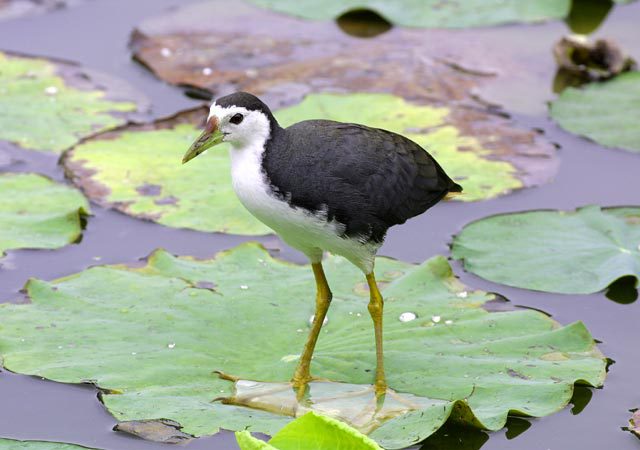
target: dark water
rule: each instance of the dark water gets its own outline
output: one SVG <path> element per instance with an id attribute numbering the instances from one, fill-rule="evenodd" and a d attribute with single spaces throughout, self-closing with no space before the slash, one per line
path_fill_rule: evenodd
<path id="1" fill-rule="evenodd" d="M 629 450 L 638 448 L 637 439 L 619 429 L 627 422 L 629 409 L 640 406 L 640 393 L 637 388 L 640 355 L 637 344 L 637 324 L 640 317 L 640 301 L 634 301 L 633 283 L 626 283 L 617 303 L 601 293 L 587 296 L 547 294 L 500 286 L 465 273 L 458 263 L 453 267 L 464 283 L 472 287 L 500 293 L 516 304 L 545 310 L 561 323 L 583 320 L 607 356 L 614 360 L 603 390 L 577 389 L 573 406 L 543 419 L 511 419 L 506 430 L 490 433 L 449 427 L 426 442 L 423 448 L 444 450 L 455 449 L 588 450 L 610 449 Z M 448 254 L 449 239 L 466 223 L 491 214 L 541 208 L 569 209 L 587 204 L 622 205 L 640 204 L 640 155 L 603 148 L 561 130 L 546 117 L 540 104 L 528 109 L 517 97 L 544 91 L 549 98 L 553 77 L 551 59 L 543 66 L 530 67 L 532 71 L 544 71 L 544 84 L 505 95 L 500 100 L 514 105 L 514 110 L 531 113 L 514 117 L 526 126 L 542 128 L 550 139 L 560 145 L 561 168 L 554 182 L 483 203 L 446 203 L 396 229 L 392 229 L 380 254 L 418 263 L 436 254 Z M 93 0 L 77 7 L 40 16 L 0 23 L 0 48 L 69 59 L 126 79 L 152 100 L 156 117 L 196 104 L 177 89 L 160 82 L 142 68 L 130 61 L 127 43 L 130 30 L 144 18 L 193 0 Z M 244 238 L 170 229 L 95 207 L 81 245 L 73 245 L 57 251 L 14 251 L 2 260 L 0 270 L 0 299 L 14 299 L 29 276 L 50 280 L 96 264 L 134 262 L 161 246 L 174 253 L 204 257 L 242 242 Z M 0 437 L 56 440 L 107 449 L 160 449 L 168 446 L 140 440 L 110 431 L 115 422 L 97 400 L 95 388 L 54 383 L 0 371 Z M 640 30 L 632 23 L 640 23 L 640 3 L 611 10 L 600 32 L 620 39 L 636 58 L 640 60 Z M 62 181 L 63 177 L 55 156 L 16 150 L 12 157 L 19 160 L 6 170 L 40 172 Z M 529 31 L 538 35 L 565 33 L 566 25 L 559 23 L 530 27 L 505 27 L 481 32 L 499 38 L 503 45 L 521 45 Z M 188 449 L 237 449 L 231 432 L 191 442 Z M 272 248 L 281 248 L 280 257 L 303 262 L 298 253 L 283 246 L 275 236 L 260 239 Z M 580 23 L 574 27 L 593 28 L 590 24 Z"/>

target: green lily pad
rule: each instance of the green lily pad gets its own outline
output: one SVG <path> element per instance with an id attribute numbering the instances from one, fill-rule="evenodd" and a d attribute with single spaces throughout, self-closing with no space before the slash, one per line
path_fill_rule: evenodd
<path id="1" fill-rule="evenodd" d="M 626 276 L 640 277 L 640 207 L 602 209 L 597 206 L 588 206 L 574 212 L 552 211 L 538 211 L 492 216 L 467 225 L 453 240 L 452 253 L 454 258 L 463 260 L 465 269 L 479 276 L 495 282 L 517 287 L 550 292 L 573 294 L 586 294 L 600 291 L 619 278 Z"/>
<path id="2" fill-rule="evenodd" d="M 58 153 L 75 144 L 81 139 L 102 130 L 113 128 L 139 116 L 147 108 L 146 101 L 120 80 L 113 79 L 102 74 L 84 69 L 70 62 L 0 52 L 0 143 L 7 141 L 27 149 L 54 152 Z"/>
<path id="3" fill-rule="evenodd" d="M 270 9 L 308 19 L 331 20 L 351 10 L 366 9 L 373 10 L 394 24 L 409 27 L 440 28 L 456 28 L 486 26 L 519 22 L 538 22 L 566 17 L 570 8 L 571 0 L 532 0 L 525 2 L 518 0 L 468 0 L 464 2 L 433 0 L 399 0 L 395 1 L 375 0 L 331 0 L 320 3 L 313 0 L 250 0 L 255 4 Z"/>
<path id="4" fill-rule="evenodd" d="M 87 447 L 56 442 L 42 441 L 25 441 L 1 438 L 0 439 L 0 450 L 80 450 L 84 449 L 91 450 L 95 450 Z"/>
<path id="5" fill-rule="evenodd" d="M 93 201 L 134 216 L 149 219 L 168 226 L 241 234 L 265 234 L 271 231 L 251 216 L 237 199 L 231 185 L 229 156 L 226 146 L 217 147 L 195 163 L 182 167 L 181 156 L 198 134 L 208 111 L 200 107 L 145 126 L 130 126 L 86 140 L 66 154 L 63 162 L 68 175 Z M 288 126 L 301 120 L 319 118 L 356 122 L 397 132 L 414 140 L 434 155 L 452 177 L 464 186 L 464 194 L 457 198 L 464 201 L 474 201 L 495 197 L 526 186 L 534 185 L 550 176 L 556 167 L 553 147 L 530 132 L 511 128 L 511 124 L 503 124 L 503 128 L 488 117 L 469 110 L 454 109 L 444 106 L 413 104 L 393 95 L 359 93 L 346 95 L 334 94 L 315 94 L 307 96 L 301 104 L 274 112 L 282 126 Z M 529 163 L 535 164 L 530 172 L 526 170 Z"/>
<path id="6" fill-rule="evenodd" d="M 255 244 L 245 244 L 205 261 L 174 256 L 160 249 L 150 256 L 145 267 L 101 266 L 51 282 L 30 279 L 25 289 L 31 304 L 0 304 L 0 354 L 6 369 L 68 383 L 92 382 L 103 390 L 101 398 L 108 410 L 120 421 L 167 418 L 182 425 L 182 431 L 195 437 L 215 433 L 221 428 L 274 434 L 293 419 L 287 416 L 215 402 L 210 399 L 232 395 L 233 384 L 210 373 L 217 369 L 246 379 L 276 382 L 289 380 L 306 337 L 314 305 L 313 278 L 309 266 L 299 266 L 273 259 L 266 250 Z M 454 276 L 445 258 L 439 256 L 417 266 L 383 258 L 377 259 L 377 272 L 385 297 L 385 352 L 388 381 L 393 390 L 421 397 L 426 406 L 385 422 L 368 435 L 385 448 L 402 448 L 424 439 L 438 429 L 450 415 L 465 423 L 493 430 L 503 427 L 510 411 L 540 417 L 560 410 L 572 397 L 574 381 L 600 386 L 604 381 L 606 361 L 580 321 L 564 327 L 536 310 L 486 311 L 497 300 L 487 292 L 467 290 Z M 373 330 L 367 310 L 368 293 L 361 273 L 343 258 L 329 257 L 323 263 L 335 296 L 314 356 L 313 371 L 317 377 L 359 385 L 372 383 L 375 361 Z"/>
<path id="7" fill-rule="evenodd" d="M 583 88 L 569 88 L 563 91 L 559 98 L 551 103 L 550 111 L 551 117 L 567 130 L 587 137 L 605 146 L 614 147 L 636 152 L 640 152 L 640 129 L 637 125 L 637 117 L 640 117 L 640 72 L 630 72 L 619 75 L 611 80 L 601 83 L 588 84 Z"/>
<path id="8" fill-rule="evenodd" d="M 34 249 L 54 249 L 62 247 L 77 240 L 82 234 L 82 217 L 90 212 L 87 200 L 76 190 L 54 182 L 45 177 L 35 174 L 18 174 L 6 173 L 0 175 L 0 232 L 0 258 L 9 249 L 29 248 Z"/>
<path id="9" fill-rule="evenodd" d="M 299 450 L 303 444 L 305 449 L 312 450 L 338 449 L 343 450 L 382 450 L 376 442 L 356 430 L 341 422 L 330 417 L 313 412 L 309 412 L 285 426 L 267 443 L 252 436 L 249 431 L 236 432 L 236 438 L 241 450 Z"/>

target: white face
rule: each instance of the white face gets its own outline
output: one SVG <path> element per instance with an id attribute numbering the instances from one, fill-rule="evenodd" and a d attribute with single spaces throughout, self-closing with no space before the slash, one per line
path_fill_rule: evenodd
<path id="1" fill-rule="evenodd" d="M 224 108 L 213 103 L 210 109 L 209 119 L 214 116 L 218 119 L 218 128 L 224 135 L 223 142 L 227 142 L 231 143 L 233 147 L 239 149 L 255 145 L 262 146 L 269 137 L 270 133 L 270 126 L 268 118 L 261 111 L 250 111 L 245 108 L 236 106 L 232 106 Z"/>

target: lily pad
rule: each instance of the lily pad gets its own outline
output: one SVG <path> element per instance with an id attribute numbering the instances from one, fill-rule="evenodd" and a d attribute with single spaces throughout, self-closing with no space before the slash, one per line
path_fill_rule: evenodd
<path id="1" fill-rule="evenodd" d="M 567 130 L 587 137 L 605 146 L 614 147 L 636 152 L 640 152 L 640 129 L 637 125 L 637 117 L 640 117 L 640 72 L 629 72 L 619 75 L 611 80 L 601 83 L 590 84 L 580 89 L 574 88 L 569 88 L 562 92 L 558 99 L 551 103 L 550 111 L 551 117 Z"/>
<path id="2" fill-rule="evenodd" d="M 79 239 L 82 232 L 82 217 L 90 212 L 87 200 L 76 190 L 54 182 L 45 177 L 35 174 L 16 174 L 6 173 L 0 175 L 0 232 L 0 258 L 7 249 L 27 248 L 36 249 L 54 249 L 62 247 Z"/>
<path id="3" fill-rule="evenodd" d="M 124 82 L 84 68 L 69 62 L 0 52 L 0 143 L 7 141 L 27 149 L 54 152 L 58 153 L 75 144 L 81 139 L 97 132 L 121 125 L 132 119 L 140 118 L 141 114 L 147 107 L 146 100 L 131 90 Z"/>
<path id="4" fill-rule="evenodd" d="M 236 438 L 241 450 L 299 450 L 303 444 L 305 449 L 312 450 L 336 449 L 345 450 L 382 450 L 376 442 L 356 430 L 341 422 L 330 417 L 313 412 L 309 412 L 285 426 L 267 443 L 252 436 L 249 431 L 236 432 Z"/>
<path id="5" fill-rule="evenodd" d="M 600 291 L 619 278 L 629 276 L 640 278 L 640 207 L 602 209 L 597 206 L 588 206 L 572 212 L 556 211 L 534 211 L 493 216 L 469 224 L 453 240 L 452 253 L 454 258 L 463 260 L 465 269 L 479 276 L 495 282 L 517 287 L 543 291 L 571 294 L 586 294 Z"/>
<path id="6" fill-rule="evenodd" d="M 10 439 L 0 438 L 0 450 L 83 450 L 81 449 L 90 450 L 95 450 L 87 447 L 56 442 L 42 441 L 23 441 Z"/>
<path id="7" fill-rule="evenodd" d="M 155 221 L 168 226 L 240 234 L 265 234 L 271 231 L 251 216 L 237 199 L 231 185 L 229 156 L 226 147 L 217 147 L 192 165 L 180 166 L 181 156 L 198 134 L 207 115 L 206 108 L 197 108 L 148 125 L 129 126 L 88 139 L 67 153 L 63 160 L 68 176 L 94 201 L 102 205 L 115 208 L 127 214 Z M 301 104 L 274 112 L 283 127 L 307 119 L 319 118 L 357 122 L 394 131 L 407 136 L 429 150 L 438 160 L 452 177 L 464 185 L 465 193 L 458 197 L 465 202 L 495 197 L 528 185 L 536 184 L 555 170 L 554 148 L 530 132 L 509 128 L 503 129 L 491 118 L 469 109 L 453 109 L 443 106 L 412 104 L 392 95 L 359 93 L 355 94 L 311 94 Z"/>
<path id="8" fill-rule="evenodd" d="M 569 13 L 571 0 L 533 0 L 525 2 L 518 0 L 468 0 L 464 2 L 435 0 L 401 0 L 397 1 L 373 0 L 331 0 L 320 3 L 313 0 L 250 0 L 255 4 L 281 12 L 308 19 L 331 20 L 351 10 L 362 9 L 373 10 L 394 24 L 409 27 L 440 28 L 456 28 L 486 26 L 519 22 L 539 22 L 552 19 L 562 19 Z"/>
<path id="9" fill-rule="evenodd" d="M 211 401 L 213 397 L 232 396 L 233 383 L 212 375 L 211 370 L 219 370 L 251 380 L 275 382 L 289 380 L 306 337 L 314 306 L 313 279 L 309 266 L 299 266 L 273 259 L 263 247 L 246 243 L 209 260 L 175 257 L 160 249 L 150 256 L 145 267 L 101 266 L 51 282 L 30 279 L 25 289 L 31 304 L 0 304 L 0 354 L 7 369 L 67 383 L 92 382 L 102 389 L 102 402 L 119 421 L 167 418 L 180 424 L 183 432 L 197 437 L 215 433 L 221 428 L 274 434 L 293 419 L 287 416 Z M 377 272 L 385 297 L 385 352 L 388 381 L 393 390 L 421 397 L 428 406 L 388 420 L 368 435 L 385 448 L 402 448 L 424 439 L 438 429 L 450 415 L 465 423 L 493 430 L 503 427 L 509 412 L 541 417 L 562 409 L 572 397 L 574 381 L 600 387 L 604 380 L 606 362 L 582 322 L 563 327 L 545 314 L 532 310 L 489 312 L 482 307 L 495 296 L 481 291 L 470 291 L 454 277 L 445 258 L 437 257 L 417 266 L 383 258 L 377 259 Z M 366 386 L 372 382 L 375 363 L 373 331 L 366 307 L 368 296 L 361 273 L 343 258 L 329 256 L 324 263 L 335 296 L 313 360 L 314 375 L 339 382 Z M 215 289 L 199 288 L 203 281 L 215 283 Z M 406 320 L 409 311 L 413 320 Z"/>

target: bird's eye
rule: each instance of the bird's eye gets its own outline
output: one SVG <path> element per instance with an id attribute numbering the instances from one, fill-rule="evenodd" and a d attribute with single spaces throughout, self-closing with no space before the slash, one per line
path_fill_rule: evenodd
<path id="1" fill-rule="evenodd" d="M 235 124 L 239 124 L 243 121 L 244 117 L 241 113 L 238 113 L 236 114 L 229 119 L 230 123 Z"/>

